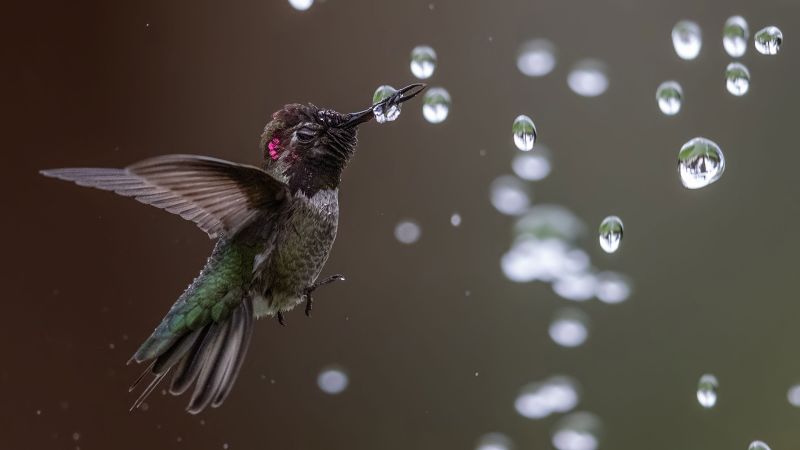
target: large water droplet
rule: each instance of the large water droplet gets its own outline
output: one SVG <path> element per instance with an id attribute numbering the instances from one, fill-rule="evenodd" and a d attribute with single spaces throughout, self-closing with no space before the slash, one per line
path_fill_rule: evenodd
<path id="1" fill-rule="evenodd" d="M 782 44 L 783 36 L 782 32 L 776 26 L 768 26 L 758 31 L 754 36 L 754 41 L 755 47 L 759 53 L 767 55 L 774 55 L 778 53 Z"/>
<path id="2" fill-rule="evenodd" d="M 696 59 L 702 47 L 702 37 L 701 30 L 698 24 L 692 21 L 686 20 L 680 20 L 674 27 L 672 31 L 672 39 L 674 48 L 677 54 L 681 59 L 688 60 Z"/>
<path id="3" fill-rule="evenodd" d="M 521 73 L 530 77 L 541 77 L 551 72 L 556 64 L 555 49 L 553 45 L 550 41 L 543 39 L 535 39 L 525 43 L 520 47 L 517 59 L 517 66 Z"/>
<path id="4" fill-rule="evenodd" d="M 770 448 L 765 442 L 756 440 L 756 441 L 751 442 L 748 447 L 748 450 L 771 450 Z"/>
<path id="5" fill-rule="evenodd" d="M 538 144 L 536 152 L 520 154 L 514 157 L 512 164 L 512 168 L 517 176 L 523 179 L 531 181 L 538 181 L 547 177 L 551 170 L 551 165 L 548 150 Z"/>
<path id="6" fill-rule="evenodd" d="M 323 392 L 330 394 L 338 394 L 345 390 L 349 383 L 348 377 L 344 370 L 338 367 L 330 367 L 323 370 L 319 375 L 317 381 L 318 385 Z"/>
<path id="7" fill-rule="evenodd" d="M 698 382 L 697 393 L 697 399 L 699 404 L 706 409 L 714 407 L 717 401 L 718 380 L 714 375 L 708 374 L 703 374 Z"/>
<path id="8" fill-rule="evenodd" d="M 397 224 L 394 231 L 395 236 L 398 241 L 404 244 L 413 244 L 421 237 L 421 228 L 416 222 L 409 220 L 404 220 Z"/>
<path id="9" fill-rule="evenodd" d="M 549 327 L 548 333 L 554 342 L 563 347 L 576 347 L 582 345 L 586 340 L 588 336 L 588 316 L 581 311 L 573 308 L 566 308 L 557 312 Z"/>
<path id="10" fill-rule="evenodd" d="M 423 115 L 426 120 L 434 125 L 442 122 L 447 118 L 451 104 L 451 98 L 449 92 L 443 88 L 439 87 L 434 87 L 427 90 L 423 99 Z"/>
<path id="11" fill-rule="evenodd" d="M 313 4 L 315 0 L 289 0 L 290 5 L 295 9 L 300 11 L 304 11 L 309 9 Z"/>
<path id="12" fill-rule="evenodd" d="M 593 97 L 601 95 L 608 89 L 609 81 L 606 72 L 606 68 L 605 64 L 599 61 L 591 59 L 586 59 L 580 61 L 574 65 L 568 76 L 567 81 L 570 88 L 579 95 L 589 97 Z"/>
<path id="13" fill-rule="evenodd" d="M 696 189 L 704 187 L 718 180 L 723 174 L 725 167 L 725 161 L 724 156 L 719 146 L 711 140 L 701 137 L 696 137 L 683 145 L 678 155 L 679 171 L 682 184 L 689 189 Z"/>
<path id="14" fill-rule="evenodd" d="M 726 68 L 725 74 L 726 82 L 726 88 L 732 95 L 739 96 L 746 94 L 749 89 L 750 79 L 750 73 L 746 66 L 737 62 L 731 62 Z"/>
<path id="15" fill-rule="evenodd" d="M 533 147 L 537 137 L 537 133 L 536 128 L 531 118 L 525 115 L 520 115 L 515 118 L 512 126 L 512 130 L 514 142 L 517 148 L 524 151 L 530 151 Z"/>
<path id="16" fill-rule="evenodd" d="M 530 203 L 529 189 L 525 183 L 513 176 L 505 175 L 497 178 L 490 184 L 490 200 L 494 207 L 501 213 L 511 215 L 518 215 L 524 213 L 527 209 Z"/>
<path id="17" fill-rule="evenodd" d="M 382 123 L 393 121 L 399 117 L 401 110 L 401 104 L 393 104 L 387 108 L 383 105 L 376 106 L 373 111 L 377 122 Z M 387 85 L 382 85 L 378 87 L 373 95 L 373 104 L 377 103 L 389 97 L 398 91 L 391 86 Z"/>
<path id="18" fill-rule="evenodd" d="M 664 115 L 675 115 L 680 111 L 682 104 L 683 91 L 679 83 L 675 81 L 665 81 L 658 86 L 656 93 L 656 98 L 659 108 Z"/>
<path id="19" fill-rule="evenodd" d="M 723 46 L 726 51 L 731 57 L 736 58 L 742 57 L 745 54 L 749 37 L 749 29 L 746 20 L 741 16 L 732 16 L 726 20 L 723 30 Z"/>
<path id="20" fill-rule="evenodd" d="M 513 448 L 511 440 L 506 435 L 499 433 L 491 433 L 484 435 L 480 438 L 476 447 L 476 450 L 510 450 Z"/>
<path id="21" fill-rule="evenodd" d="M 601 223 L 599 227 L 599 242 L 602 249 L 608 253 L 613 253 L 618 249 L 623 237 L 623 224 L 620 218 L 616 216 L 607 216 Z"/>
<path id="22" fill-rule="evenodd" d="M 552 437 L 552 442 L 554 447 L 559 450 L 596 450 L 599 445 L 601 426 L 599 419 L 593 414 L 585 412 L 577 412 L 565 417 L 556 424 Z"/>
<path id="23" fill-rule="evenodd" d="M 432 76 L 436 67 L 437 59 L 436 51 L 429 46 L 417 46 L 412 50 L 411 55 L 410 68 L 413 75 L 419 79 L 426 79 Z"/>

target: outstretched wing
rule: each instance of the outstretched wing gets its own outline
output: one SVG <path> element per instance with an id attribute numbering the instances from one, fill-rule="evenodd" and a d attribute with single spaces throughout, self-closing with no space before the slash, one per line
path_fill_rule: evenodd
<path id="1" fill-rule="evenodd" d="M 192 155 L 165 155 L 144 160 L 123 169 L 101 168 L 67 168 L 40 171 L 43 175 L 73 182 L 77 184 L 115 192 L 178 215 L 194 222 L 213 239 L 223 235 L 233 235 L 262 211 L 274 209 L 290 195 L 286 185 L 259 168 L 209 157 Z"/>

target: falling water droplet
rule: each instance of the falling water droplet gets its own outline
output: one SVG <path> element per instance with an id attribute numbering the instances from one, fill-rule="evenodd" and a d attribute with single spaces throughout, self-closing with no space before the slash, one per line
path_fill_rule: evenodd
<path id="1" fill-rule="evenodd" d="M 742 57 L 745 54 L 749 37 L 749 28 L 745 19 L 741 16 L 732 16 L 726 20 L 723 30 L 723 46 L 726 51 L 731 57 L 736 58 Z"/>
<path id="2" fill-rule="evenodd" d="M 497 178 L 490 184 L 490 199 L 492 204 L 499 212 L 509 215 L 518 215 L 524 213 L 528 208 L 530 201 L 529 190 L 525 183 L 513 176 L 505 175 Z"/>
<path id="3" fill-rule="evenodd" d="M 531 383 L 523 387 L 515 401 L 515 408 L 521 416 L 531 419 L 542 419 L 554 413 L 563 413 L 572 410 L 579 402 L 578 384 L 572 378 L 564 376 L 554 376 L 540 383 Z"/>
<path id="4" fill-rule="evenodd" d="M 726 85 L 728 92 L 735 96 L 741 96 L 747 93 L 749 89 L 750 79 L 750 73 L 746 66 L 737 62 L 732 62 L 727 66 L 725 71 Z"/>
<path id="5" fill-rule="evenodd" d="M 409 220 L 405 220 L 400 222 L 396 225 L 394 233 L 397 240 L 404 244 L 413 244 L 421 237 L 421 228 L 416 222 Z"/>
<path id="6" fill-rule="evenodd" d="M 410 68 L 413 75 L 419 79 L 426 79 L 432 76 L 436 67 L 437 59 L 437 55 L 433 48 L 424 45 L 415 47 L 412 51 L 411 54 Z"/>
<path id="7" fill-rule="evenodd" d="M 599 227 L 599 242 L 602 249 L 607 253 L 614 253 L 619 248 L 623 235 L 623 224 L 620 218 L 616 216 L 607 216 L 601 223 Z"/>
<path id="8" fill-rule="evenodd" d="M 319 375 L 317 381 L 318 385 L 323 392 L 330 394 L 339 394 L 347 388 L 349 382 L 347 374 L 340 367 L 330 367 L 323 370 Z"/>
<path id="9" fill-rule="evenodd" d="M 540 77 L 546 75 L 552 71 L 556 64 L 555 49 L 553 45 L 550 41 L 543 39 L 535 39 L 522 44 L 519 50 L 517 58 L 517 66 L 521 73 L 530 77 Z"/>
<path id="10" fill-rule="evenodd" d="M 782 44 L 783 36 L 782 32 L 776 26 L 768 26 L 757 32 L 754 36 L 754 42 L 756 50 L 760 53 L 766 55 L 774 55 L 778 53 Z"/>
<path id="11" fill-rule="evenodd" d="M 718 180 L 722 175 L 725 169 L 725 158 L 719 146 L 711 140 L 701 137 L 696 137 L 683 145 L 678 155 L 679 171 L 682 184 L 689 189 L 696 189 L 704 187 Z"/>
<path id="12" fill-rule="evenodd" d="M 600 272 L 596 276 L 595 296 L 601 301 L 608 304 L 614 304 L 623 302 L 628 299 L 631 293 L 631 283 L 628 278 L 620 274 L 613 272 Z"/>
<path id="13" fill-rule="evenodd" d="M 581 311 L 573 308 L 566 308 L 557 312 L 549 327 L 548 331 L 551 338 L 555 343 L 563 347 L 576 347 L 582 345 L 588 337 L 588 316 Z"/>
<path id="14" fill-rule="evenodd" d="M 698 382 L 697 393 L 697 399 L 699 404 L 706 409 L 714 407 L 717 401 L 718 380 L 714 375 L 708 374 L 703 374 Z"/>
<path id="15" fill-rule="evenodd" d="M 516 146 L 519 150 L 526 151 L 532 150 L 537 137 L 537 133 L 536 128 L 531 118 L 525 115 L 520 115 L 515 118 L 512 127 L 513 138 Z"/>
<path id="16" fill-rule="evenodd" d="M 382 123 L 393 121 L 399 117 L 401 110 L 401 103 L 391 105 L 388 109 L 383 105 L 376 106 L 373 111 L 377 122 Z M 382 85 L 378 87 L 373 95 L 373 105 L 389 97 L 397 92 L 392 86 L 386 85 Z"/>
<path id="17" fill-rule="evenodd" d="M 756 440 L 756 441 L 751 442 L 749 446 L 748 445 L 748 450 L 771 450 L 770 448 L 765 442 Z"/>
<path id="18" fill-rule="evenodd" d="M 516 175 L 523 179 L 531 181 L 538 181 L 547 177 L 551 170 L 551 164 L 549 156 L 549 150 L 538 144 L 536 152 L 528 153 L 521 153 L 516 155 L 512 162 L 512 168 Z"/>
<path id="19" fill-rule="evenodd" d="M 476 447 L 476 450 L 510 450 L 513 448 L 511 440 L 506 435 L 499 433 L 490 433 L 484 435 L 480 438 Z"/>
<path id="20" fill-rule="evenodd" d="M 800 407 L 800 384 L 795 384 L 788 389 L 787 396 L 787 400 L 791 405 L 796 407 Z"/>
<path id="21" fill-rule="evenodd" d="M 594 97 L 602 94 L 608 89 L 609 81 L 606 72 L 606 68 L 605 64 L 599 61 L 591 59 L 586 59 L 578 62 L 574 65 L 567 78 L 567 82 L 569 86 L 576 94 L 587 97 Z"/>
<path id="22" fill-rule="evenodd" d="M 427 90 L 423 99 L 423 116 L 429 123 L 436 124 L 443 122 L 448 116 L 451 103 L 451 98 L 449 93 L 446 89 L 439 87 L 434 87 Z"/>
<path id="23" fill-rule="evenodd" d="M 314 1 L 315 0 L 289 0 L 290 5 L 294 8 L 299 11 L 303 11 L 307 10 L 313 5 Z"/>
<path id="24" fill-rule="evenodd" d="M 656 94 L 656 98 L 659 108 L 664 115 L 675 115 L 680 111 L 682 104 L 683 91 L 679 83 L 675 81 L 665 81 L 658 86 Z"/>
<path id="25" fill-rule="evenodd" d="M 601 426 L 599 419 L 593 414 L 586 412 L 577 412 L 563 418 L 556 425 L 552 437 L 552 442 L 554 447 L 559 450 L 596 450 L 599 445 L 599 441 Z"/>
<path id="26" fill-rule="evenodd" d="M 458 213 L 453 213 L 450 218 L 450 222 L 452 226 L 457 227 L 461 225 L 462 219 L 461 215 Z"/>
<path id="27" fill-rule="evenodd" d="M 692 21 L 686 20 L 680 20 L 674 27 L 672 31 L 672 39 L 674 48 L 677 54 L 681 59 L 688 60 L 696 59 L 702 47 L 702 37 L 701 30 L 698 24 Z"/>

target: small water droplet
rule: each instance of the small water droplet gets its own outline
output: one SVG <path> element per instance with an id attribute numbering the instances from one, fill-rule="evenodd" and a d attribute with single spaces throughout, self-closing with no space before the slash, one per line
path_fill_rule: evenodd
<path id="1" fill-rule="evenodd" d="M 679 83 L 675 81 L 665 81 L 658 86 L 656 93 L 656 98 L 659 108 L 664 115 L 675 115 L 680 111 L 682 104 L 683 91 Z"/>
<path id="2" fill-rule="evenodd" d="M 587 97 L 594 97 L 603 94 L 607 89 L 609 85 L 609 81 L 606 72 L 606 65 L 598 60 L 586 59 L 578 62 L 574 65 L 567 78 L 567 82 L 569 86 L 576 94 Z"/>
<path id="3" fill-rule="evenodd" d="M 515 119 L 512 125 L 512 130 L 514 142 L 516 146 L 519 150 L 526 151 L 532 150 L 537 137 L 537 133 L 535 125 L 531 118 L 525 115 L 518 115 Z"/>
<path id="4" fill-rule="evenodd" d="M 727 91 L 735 96 L 741 96 L 747 93 L 749 89 L 750 79 L 750 73 L 746 66 L 737 62 L 733 62 L 727 65 L 725 73 Z"/>
<path id="5" fill-rule="evenodd" d="M 383 123 L 393 121 L 399 117 L 401 110 L 401 104 L 398 103 L 385 108 L 385 105 L 379 105 L 375 107 L 373 111 L 375 116 L 376 122 Z M 373 94 L 373 105 L 389 97 L 397 92 L 392 86 L 386 85 L 380 85 Z"/>
<path id="6" fill-rule="evenodd" d="M 415 221 L 405 220 L 397 224 L 394 231 L 395 236 L 398 241 L 404 244 L 413 244 L 421 237 L 421 228 Z"/>
<path id="7" fill-rule="evenodd" d="M 446 89 L 439 87 L 434 87 L 427 90 L 423 99 L 423 116 L 429 123 L 436 124 L 443 122 L 448 116 L 451 103 L 451 98 L 449 93 Z"/>
<path id="8" fill-rule="evenodd" d="M 599 242 L 602 249 L 607 253 L 614 253 L 619 247 L 623 237 L 623 224 L 620 218 L 616 216 L 607 216 L 601 223 L 599 227 Z"/>
<path id="9" fill-rule="evenodd" d="M 505 175 L 497 178 L 490 184 L 490 199 L 492 204 L 499 212 L 509 215 L 518 215 L 523 213 L 527 210 L 530 203 L 529 187 L 516 177 L 509 175 Z"/>
<path id="10" fill-rule="evenodd" d="M 476 447 L 476 450 L 511 450 L 513 446 L 511 440 L 506 435 L 499 433 L 491 433 L 484 435 L 480 438 Z"/>
<path id="11" fill-rule="evenodd" d="M 596 275 L 596 279 L 595 296 L 601 301 L 608 304 L 614 304 L 624 302 L 630 296 L 631 290 L 631 284 L 627 277 L 614 272 L 601 272 Z"/>
<path id="12" fill-rule="evenodd" d="M 307 10 L 313 5 L 314 1 L 315 0 L 289 0 L 290 5 L 295 9 L 299 11 L 303 11 Z"/>
<path id="13" fill-rule="evenodd" d="M 462 219 L 460 214 L 458 213 L 453 213 L 450 218 L 450 222 L 452 226 L 457 227 L 461 225 Z"/>
<path id="14" fill-rule="evenodd" d="M 756 50 L 760 53 L 766 55 L 774 55 L 778 53 L 782 44 L 783 36 L 782 32 L 776 26 L 768 26 L 758 31 L 754 36 L 754 42 Z"/>
<path id="15" fill-rule="evenodd" d="M 731 16 L 726 21 L 723 30 L 723 46 L 726 51 L 731 57 L 736 58 L 742 57 L 745 54 L 749 37 L 749 28 L 745 19 L 741 16 Z"/>
<path id="16" fill-rule="evenodd" d="M 800 384 L 795 384 L 788 389 L 787 396 L 787 400 L 791 405 L 796 407 L 800 407 Z"/>
<path id="17" fill-rule="evenodd" d="M 411 55 L 410 68 L 413 75 L 419 79 L 426 79 L 432 76 L 436 67 L 437 59 L 437 55 L 433 48 L 424 45 L 422 46 L 418 46 L 412 49 Z"/>
<path id="18" fill-rule="evenodd" d="M 517 154 L 512 161 L 512 169 L 516 175 L 523 179 L 531 181 L 538 181 L 547 177 L 552 169 L 548 150 L 541 145 L 537 145 L 537 151 L 531 153 Z"/>
<path id="19" fill-rule="evenodd" d="M 748 447 L 748 450 L 771 450 L 770 448 L 765 442 L 756 440 L 756 441 L 751 442 Z"/>
<path id="20" fill-rule="evenodd" d="M 696 137 L 683 145 L 678 155 L 679 171 L 682 184 L 689 189 L 696 189 L 704 187 L 718 180 L 722 175 L 725 169 L 725 158 L 719 146 L 711 140 L 701 137 Z"/>
<path id="21" fill-rule="evenodd" d="M 521 416 L 531 419 L 542 419 L 554 413 L 563 413 L 572 410 L 579 402 L 578 384 L 571 378 L 564 376 L 554 376 L 540 383 L 531 383 L 523 387 L 515 401 L 515 408 Z"/>
<path id="22" fill-rule="evenodd" d="M 339 394 L 347 388 L 349 381 L 347 374 L 340 367 L 330 367 L 323 370 L 318 377 L 318 385 L 323 392 L 330 394 Z"/>
<path id="23" fill-rule="evenodd" d="M 552 443 L 555 448 L 559 450 L 595 450 L 598 448 L 601 428 L 600 420 L 593 414 L 586 412 L 577 412 L 563 418 L 556 425 L 552 437 Z"/>
<path id="24" fill-rule="evenodd" d="M 553 291 L 561 297 L 568 300 L 580 302 L 589 300 L 594 296 L 597 282 L 595 275 L 589 272 L 575 273 L 560 274 L 552 285 Z"/>
<path id="25" fill-rule="evenodd" d="M 696 394 L 698 402 L 701 406 L 707 409 L 714 407 L 717 401 L 718 379 L 713 375 L 704 373 L 698 381 L 697 394 Z"/>
<path id="26" fill-rule="evenodd" d="M 698 24 L 692 21 L 686 20 L 681 20 L 673 27 L 672 34 L 672 39 L 674 48 L 677 54 L 681 59 L 688 60 L 696 59 L 702 47 L 702 37 L 701 30 Z"/>
<path id="27" fill-rule="evenodd" d="M 78 441 L 80 438 L 80 433 L 76 432 L 75 431 L 72 435 L 72 439 L 75 441 Z"/>
<path id="28" fill-rule="evenodd" d="M 529 77 L 540 77 L 546 75 L 552 71 L 556 65 L 555 48 L 551 42 L 545 39 L 535 39 L 522 44 L 519 50 L 517 58 L 517 66 L 520 72 Z"/>
<path id="29" fill-rule="evenodd" d="M 565 308 L 558 311 L 550 325 L 548 332 L 552 340 L 557 344 L 563 347 L 576 347 L 582 345 L 588 337 L 588 316 L 581 311 L 573 308 Z"/>

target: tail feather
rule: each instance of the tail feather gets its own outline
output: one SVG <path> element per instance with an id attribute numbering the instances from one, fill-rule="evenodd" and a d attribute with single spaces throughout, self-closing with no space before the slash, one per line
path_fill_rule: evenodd
<path id="1" fill-rule="evenodd" d="M 195 387 L 187 409 L 191 414 L 197 414 L 210 405 L 214 407 L 221 405 L 231 390 L 236 379 L 250 341 L 254 320 L 252 300 L 246 297 L 242 302 L 226 320 L 210 323 L 201 328 L 186 333 L 178 338 L 159 354 L 145 372 L 152 374 L 154 378 L 132 406 L 132 410 L 138 408 L 147 397 L 172 369 L 175 368 L 169 392 L 174 395 L 184 394 L 194 382 Z"/>

